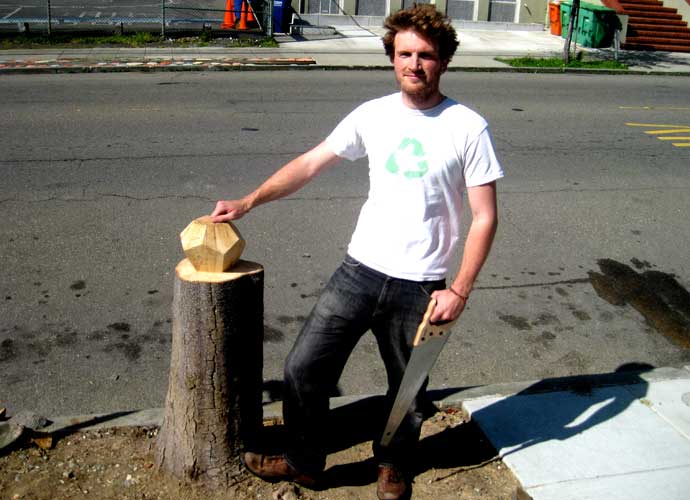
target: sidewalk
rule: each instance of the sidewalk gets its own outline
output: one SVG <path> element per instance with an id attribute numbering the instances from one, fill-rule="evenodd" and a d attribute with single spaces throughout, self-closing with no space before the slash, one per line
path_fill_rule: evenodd
<path id="1" fill-rule="evenodd" d="M 502 384 L 450 391 L 429 391 L 438 407 L 463 407 L 477 423 L 526 491 L 535 500 L 686 500 L 690 489 L 690 365 L 683 368 L 658 368 L 644 372 L 620 370 L 616 373 L 551 379 L 527 383 Z M 135 425 L 156 426 L 162 423 L 163 409 L 152 409 L 115 415 L 94 415 L 58 418 L 45 431 L 52 432 L 68 427 L 78 429 Z M 332 409 L 349 404 L 367 397 L 332 398 Z M 275 403 L 264 407 L 264 418 L 280 417 L 280 405 Z"/>
<path id="2" fill-rule="evenodd" d="M 211 47 L 185 48 L 151 48 L 27 49 L 0 50 L 0 74 L 25 73 L 150 71 L 297 69 L 390 69 L 390 63 L 384 54 L 381 42 L 383 27 L 339 26 L 334 34 L 278 35 L 279 48 L 233 48 Z M 472 24 L 459 28 L 460 48 L 450 64 L 449 70 L 484 71 L 519 71 L 495 60 L 495 57 L 533 56 L 540 57 L 562 55 L 564 40 L 541 29 L 518 29 L 518 25 L 497 25 L 489 28 L 486 23 L 478 23 L 475 28 Z M 690 74 L 690 54 L 679 53 L 620 51 L 619 59 L 630 66 L 630 73 Z M 588 52 L 613 59 L 612 49 L 582 49 Z M 542 72 L 554 72 L 543 68 Z"/>
<path id="3" fill-rule="evenodd" d="M 690 366 L 683 369 L 658 369 L 642 374 L 619 373 L 606 377 L 575 377 L 570 391 L 548 391 L 548 384 L 540 382 L 508 395 L 489 395 L 464 402 L 464 406 L 476 421 L 530 496 L 536 500 L 598 499 L 615 500 L 640 500 L 654 498 L 665 500 L 687 499 L 690 491 Z"/>

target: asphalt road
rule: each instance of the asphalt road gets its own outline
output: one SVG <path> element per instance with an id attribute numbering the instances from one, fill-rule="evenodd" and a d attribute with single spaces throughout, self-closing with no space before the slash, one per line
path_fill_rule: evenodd
<path id="1" fill-rule="evenodd" d="M 319 141 L 358 102 L 395 90 L 390 72 L 229 72 L 12 76 L 0 78 L 0 107 L 3 117 L 0 150 L 0 406 L 60 415 L 162 406 L 167 386 L 173 271 L 182 254 L 177 234 L 194 218 L 211 211 L 216 199 L 244 195 L 285 161 Z M 632 362 L 671 367 L 689 363 L 690 277 L 687 243 L 690 232 L 690 150 L 673 130 L 690 126 L 690 106 L 685 78 L 450 73 L 444 77 L 444 91 L 478 110 L 489 120 L 507 177 L 499 183 L 501 223 L 493 251 L 465 312 L 433 372 L 431 387 L 444 388 L 612 371 Z M 343 255 L 359 209 L 367 192 L 366 162 L 341 163 L 295 195 L 260 208 L 237 223 L 248 244 L 243 257 L 265 265 L 265 380 L 281 380 L 283 361 L 319 291 Z M 370 334 L 358 346 L 340 382 L 341 394 L 368 394 L 385 391 L 385 374 Z"/>

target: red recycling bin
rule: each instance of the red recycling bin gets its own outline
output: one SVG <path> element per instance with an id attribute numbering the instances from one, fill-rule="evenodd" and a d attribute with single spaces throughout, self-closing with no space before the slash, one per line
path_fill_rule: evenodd
<path id="1" fill-rule="evenodd" d="M 555 35 L 561 36 L 562 31 L 561 19 L 560 10 L 560 2 L 549 3 L 550 34 Z"/>

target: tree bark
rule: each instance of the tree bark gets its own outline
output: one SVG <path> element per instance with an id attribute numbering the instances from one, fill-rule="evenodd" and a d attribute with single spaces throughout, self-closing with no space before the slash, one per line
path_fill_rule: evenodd
<path id="1" fill-rule="evenodd" d="M 576 30 L 578 25 L 579 14 L 580 0 L 573 0 L 571 10 L 568 27 L 567 34 L 564 44 L 564 55 L 563 59 L 566 66 L 570 63 L 570 49 L 572 41 L 573 34 Z"/>
<path id="2" fill-rule="evenodd" d="M 229 272 L 219 273 L 197 272 L 186 258 L 176 268 L 173 303 L 172 346 L 168 392 L 166 397 L 164 419 L 155 446 L 155 461 L 160 469 L 184 481 L 193 481 L 212 488 L 227 487 L 233 483 L 240 470 L 239 454 L 257 435 L 262 423 L 263 301 L 263 268 L 258 264 L 240 260 Z"/>

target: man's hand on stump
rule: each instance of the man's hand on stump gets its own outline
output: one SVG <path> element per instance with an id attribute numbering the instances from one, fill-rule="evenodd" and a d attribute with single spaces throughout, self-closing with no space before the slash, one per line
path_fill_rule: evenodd
<path id="1" fill-rule="evenodd" d="M 212 221 L 216 223 L 221 222 L 225 222 L 241 218 L 244 215 L 249 212 L 249 207 L 247 202 L 243 200 L 222 200 L 217 202 L 215 208 L 211 214 Z"/>

